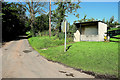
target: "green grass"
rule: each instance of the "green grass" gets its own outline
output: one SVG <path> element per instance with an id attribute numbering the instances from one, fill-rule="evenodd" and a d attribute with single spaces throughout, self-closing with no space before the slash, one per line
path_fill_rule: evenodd
<path id="1" fill-rule="evenodd" d="M 111 31 L 120 30 L 120 28 L 112 28 L 107 31 Z"/>
<path id="2" fill-rule="evenodd" d="M 120 39 L 110 38 L 110 41 L 120 41 Z"/>
<path id="3" fill-rule="evenodd" d="M 54 37 L 52 36 L 53 37 L 43 36 L 41 37 L 33 37 L 28 39 L 29 41 L 29 42 L 33 48 L 39 49 L 51 47 L 55 47 L 61 45 L 65 44 L 64 43 L 64 40 L 62 39 L 63 40 L 59 40 L 55 35 Z M 72 40 L 70 39 L 66 41 L 68 42 L 66 43 L 68 43 Z"/>
<path id="4" fill-rule="evenodd" d="M 117 35 L 113 37 L 120 38 L 120 35 Z"/>
<path id="5" fill-rule="evenodd" d="M 50 47 L 46 50 L 42 50 L 38 48 L 38 46 L 43 48 L 43 46 L 47 45 L 51 42 L 47 42 L 45 43 L 47 44 L 42 44 L 45 42 L 41 39 L 43 38 L 36 37 L 38 38 L 33 37 L 36 39 L 33 39 L 32 38 L 30 39 L 29 39 L 30 44 L 34 47 L 33 48 L 37 50 L 40 54 L 48 59 L 55 61 L 57 61 L 67 65 L 71 67 L 77 68 L 80 69 L 87 71 L 92 71 L 98 74 L 106 74 L 119 76 L 117 75 L 118 73 L 118 43 L 112 42 L 80 42 L 68 44 L 67 46 L 68 46 L 72 45 L 71 46 L 68 51 L 64 53 L 64 47 L 63 45 L 56 47 Z M 51 41 L 52 40 L 48 38 L 47 37 L 48 41 L 50 40 L 52 43 L 52 41 L 54 42 L 53 40 Z M 56 46 L 56 44 L 57 43 L 53 43 L 52 46 Z M 37 38 L 40 39 L 38 43 Z M 33 41 L 31 43 L 31 41 L 31 39 L 32 39 Z M 60 42 L 62 43 L 61 40 Z"/>

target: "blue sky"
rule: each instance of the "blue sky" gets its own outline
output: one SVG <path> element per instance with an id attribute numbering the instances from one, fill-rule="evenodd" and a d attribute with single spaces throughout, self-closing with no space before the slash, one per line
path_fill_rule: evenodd
<path id="1" fill-rule="evenodd" d="M 71 25 L 75 20 L 79 20 L 85 16 L 83 15 L 87 15 L 87 18 L 94 18 L 99 20 L 103 20 L 101 19 L 105 18 L 105 20 L 109 20 L 113 15 L 115 19 L 116 22 L 118 19 L 118 2 L 81 2 L 80 5 L 81 8 L 77 10 L 77 13 L 79 13 L 79 19 L 72 14 L 69 14 L 68 17 L 66 17 L 68 21 L 68 23 L 69 21 Z M 51 10 L 52 9 L 53 10 L 57 8 L 57 6 L 52 4 L 55 2 L 52 2 Z"/>
<path id="2" fill-rule="evenodd" d="M 117 19 L 118 21 L 118 2 L 84 2 L 80 3 L 81 8 L 76 11 L 78 12 L 80 16 L 79 15 L 80 18 L 79 19 L 83 18 L 86 13 L 87 17 L 88 18 L 94 18 L 99 20 L 103 20 L 101 19 L 105 18 L 105 20 L 109 20 L 110 18 L 110 17 L 114 16 L 116 21 Z M 72 24 L 74 20 L 78 20 L 76 17 L 71 14 L 72 15 L 69 15 L 67 19 L 69 23 L 70 22 Z"/>
<path id="3" fill-rule="evenodd" d="M 77 14 L 78 12 L 80 16 L 79 15 L 79 19 L 72 14 L 68 15 L 67 19 L 70 24 L 72 24 L 75 20 L 79 20 L 85 16 L 83 15 L 87 15 L 87 18 L 94 18 L 99 20 L 103 20 L 101 19 L 105 18 L 105 20 L 109 20 L 110 18 L 110 17 L 114 16 L 116 21 L 117 19 L 118 21 L 118 2 L 117 1 L 120 1 L 118 0 L 117 0 L 116 1 L 117 2 L 112 2 L 112 1 L 114 1 L 116 0 L 109 0 L 109 1 L 111 1 L 111 2 L 100 2 L 99 3 L 100 0 L 98 0 L 95 1 L 98 1 L 98 2 L 95 2 L 94 3 L 95 0 L 90 0 L 90 1 L 94 1 L 93 2 L 88 2 L 87 3 L 88 0 L 81 0 L 83 1 L 85 2 L 81 2 L 80 5 L 81 8 L 77 10 Z M 58 7 L 55 5 L 53 5 L 54 2 L 52 2 L 52 6 L 52 10 L 56 9 Z M 48 6 L 47 4 L 48 8 L 47 10 L 49 10 L 49 4 Z M 108 0 L 106 0 L 103 1 L 108 1 Z"/>
<path id="4" fill-rule="evenodd" d="M 118 2 L 81 2 L 80 5 L 81 8 L 77 10 L 77 13 L 79 13 L 79 19 L 72 14 L 68 15 L 67 19 L 68 21 L 68 23 L 69 21 L 71 25 L 75 20 L 79 20 L 85 16 L 83 15 L 87 15 L 87 18 L 94 18 L 99 20 L 103 20 L 101 19 L 105 18 L 105 20 L 109 20 L 113 15 L 116 21 L 118 20 Z M 57 6 L 54 6 L 52 1 L 52 9 L 53 11 L 56 7 L 57 9 Z"/>
<path id="5" fill-rule="evenodd" d="M 120 24 L 120 1 L 118 5 L 119 6 L 118 8 L 118 12 L 119 16 L 118 14 L 118 20 Z"/>

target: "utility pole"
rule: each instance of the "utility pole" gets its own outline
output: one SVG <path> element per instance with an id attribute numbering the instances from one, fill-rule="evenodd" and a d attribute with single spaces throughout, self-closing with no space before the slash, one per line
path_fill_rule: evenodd
<path id="1" fill-rule="evenodd" d="M 51 37 L 51 0 L 50 0 L 49 7 L 49 37 Z"/>

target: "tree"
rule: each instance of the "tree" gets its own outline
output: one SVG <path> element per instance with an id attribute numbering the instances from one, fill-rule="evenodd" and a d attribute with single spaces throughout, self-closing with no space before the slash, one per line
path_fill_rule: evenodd
<path id="1" fill-rule="evenodd" d="M 114 20 L 114 16 L 112 16 L 109 21 L 109 24 L 112 24 Z"/>
<path id="2" fill-rule="evenodd" d="M 30 2 L 20 3 L 19 6 L 22 6 L 26 12 L 27 11 L 29 13 L 30 23 L 31 21 L 30 27 L 31 25 L 31 30 L 32 36 L 35 36 L 34 25 L 33 27 L 35 20 L 35 15 L 45 13 L 45 10 L 43 10 L 47 7 L 45 7 L 47 3 L 45 2 L 34 2 L 34 0 L 30 0 Z"/>
<path id="3" fill-rule="evenodd" d="M 2 15 L 3 13 L 2 18 L 2 26 L 3 24 L 2 31 L 3 39 L 1 40 L 5 41 L 10 40 L 21 34 L 24 34 L 25 32 L 25 19 L 26 17 L 25 12 L 21 7 L 15 6 L 15 3 L 10 3 L 2 2 Z"/>
<path id="4" fill-rule="evenodd" d="M 105 18 L 104 17 L 102 21 L 105 22 Z"/>
<path id="5" fill-rule="evenodd" d="M 77 21 L 80 22 L 86 22 L 87 21 L 86 17 L 88 16 L 86 14 L 83 19 Z M 77 22 L 76 20 L 75 22 Z"/>
<path id="6" fill-rule="evenodd" d="M 85 15 L 83 19 L 84 22 L 86 22 L 87 18 L 86 20 L 87 15 Z"/>
<path id="7" fill-rule="evenodd" d="M 52 11 L 52 19 L 53 17 L 52 22 L 56 22 L 57 23 L 56 27 L 57 26 L 58 29 L 59 27 L 59 32 L 61 32 L 61 24 L 65 18 L 66 16 L 67 18 L 67 15 L 72 13 L 73 11 L 76 12 L 78 8 L 79 9 L 80 8 L 79 3 L 81 2 L 76 3 L 68 2 L 56 2 L 55 5 L 58 5 L 57 9 Z M 74 16 L 75 14 L 78 18 L 78 14 L 76 15 L 75 13 Z"/>
<path id="8" fill-rule="evenodd" d="M 67 33 L 69 38 L 70 37 L 74 37 L 74 33 L 76 32 L 77 28 L 74 24 L 73 24 L 69 26 L 69 31 Z"/>
<path id="9" fill-rule="evenodd" d="M 51 0 L 50 0 L 49 9 L 49 37 L 51 37 Z"/>
<path id="10" fill-rule="evenodd" d="M 105 23 L 108 25 L 109 23 L 108 19 Z"/>
<path id="11" fill-rule="evenodd" d="M 36 17 L 35 23 L 34 27 L 35 25 L 35 32 L 39 33 L 38 32 L 40 31 L 41 32 L 49 29 L 49 15 L 43 14 L 40 16 Z"/>
<path id="12" fill-rule="evenodd" d="M 86 14 L 83 18 L 83 19 L 75 21 L 74 22 L 74 23 L 78 21 L 79 22 L 86 22 L 95 21 L 95 19 L 93 18 L 88 19 L 86 18 L 87 16 Z"/>
<path id="13" fill-rule="evenodd" d="M 95 20 L 94 18 L 89 18 L 91 19 L 87 19 L 88 22 L 92 21 L 96 21 Z"/>

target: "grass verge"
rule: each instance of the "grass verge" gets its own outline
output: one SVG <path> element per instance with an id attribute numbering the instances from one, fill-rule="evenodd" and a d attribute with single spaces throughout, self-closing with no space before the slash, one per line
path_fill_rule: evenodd
<path id="1" fill-rule="evenodd" d="M 67 65 L 68 66 L 87 71 L 91 71 L 97 73 L 97 74 L 114 75 L 117 77 L 118 77 L 118 43 L 112 42 L 80 42 L 68 44 L 68 45 L 66 46 L 70 48 L 66 51 L 68 52 L 64 52 L 64 46 L 62 45 L 60 45 L 64 43 L 64 41 L 59 40 L 55 39 L 55 37 L 48 38 L 44 37 L 42 38 L 36 37 L 34 37 L 29 39 L 29 42 L 34 49 L 38 51 L 41 55 L 50 60 L 60 62 Z M 47 50 L 43 50 L 40 48 L 48 48 Z M 57 46 L 59 47 L 54 47 Z"/>

